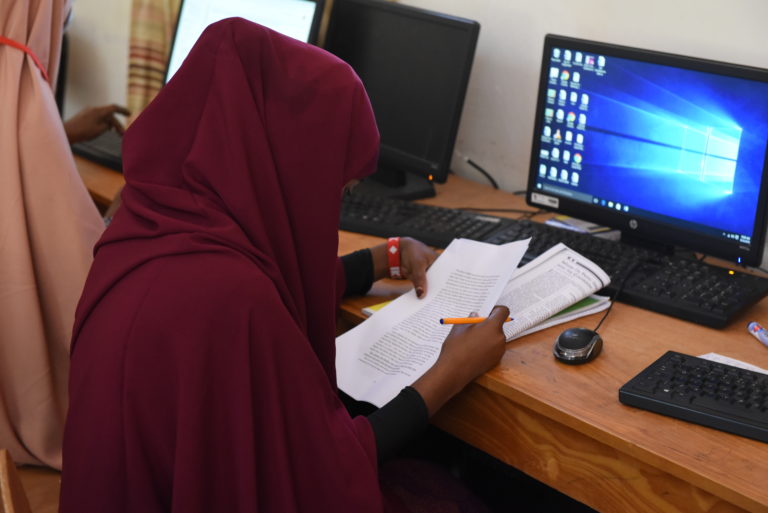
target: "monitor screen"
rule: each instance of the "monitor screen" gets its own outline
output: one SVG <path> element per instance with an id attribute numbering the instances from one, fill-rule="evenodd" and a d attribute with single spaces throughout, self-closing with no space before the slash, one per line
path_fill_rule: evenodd
<path id="1" fill-rule="evenodd" d="M 376 0 L 335 0 L 326 37 L 326 49 L 349 63 L 362 79 L 371 101 L 381 136 L 381 155 L 378 173 L 397 172 L 417 173 L 443 183 L 448 173 L 479 32 L 479 23 L 395 3 Z"/>
<path id="2" fill-rule="evenodd" d="M 304 42 L 315 44 L 317 40 L 317 34 L 325 0 L 182 0 L 166 73 L 165 84 L 174 75 L 205 28 L 216 21 L 231 17 L 241 17 L 270 28 L 276 31 Z"/>
<path id="3" fill-rule="evenodd" d="M 622 229 L 623 233 L 752 265 L 758 264 L 765 231 L 768 176 L 766 153 L 768 142 L 768 70 L 757 69 L 662 53 L 549 35 L 545 40 L 527 195 L 528 203 Z"/>

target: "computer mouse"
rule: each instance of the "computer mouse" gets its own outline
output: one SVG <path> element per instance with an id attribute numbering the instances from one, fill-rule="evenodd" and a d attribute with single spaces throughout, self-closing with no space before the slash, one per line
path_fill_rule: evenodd
<path id="1" fill-rule="evenodd" d="M 598 333 L 592 330 L 584 328 L 569 328 L 562 332 L 556 340 L 553 349 L 553 353 L 556 359 L 562 362 L 573 365 L 586 363 L 594 359 L 601 351 L 603 343 L 602 339 Z"/>

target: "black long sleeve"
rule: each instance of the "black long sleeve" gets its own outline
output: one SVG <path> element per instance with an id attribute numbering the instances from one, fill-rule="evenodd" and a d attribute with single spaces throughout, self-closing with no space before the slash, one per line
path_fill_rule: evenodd
<path id="1" fill-rule="evenodd" d="M 375 437 L 379 462 L 384 461 L 413 438 L 419 434 L 427 427 L 429 418 L 427 407 L 421 395 L 413 387 L 407 386 L 396 397 L 379 409 L 367 416 L 372 427 Z"/>
<path id="2" fill-rule="evenodd" d="M 346 285 L 344 293 L 344 297 L 355 295 L 365 295 L 370 289 L 373 283 L 373 262 L 372 255 L 369 249 L 362 249 L 341 257 L 341 261 L 344 269 L 346 280 Z"/>
<path id="3" fill-rule="evenodd" d="M 422 432 L 427 426 L 429 417 L 427 408 L 421 395 L 411 387 L 406 387 L 391 401 L 379 409 L 368 415 L 375 437 L 379 461 L 383 461 L 402 447 L 410 440 Z M 366 248 L 341 257 L 342 263 L 346 277 L 346 284 L 344 296 L 357 295 L 365 295 L 370 289 L 373 282 L 373 264 L 371 252 Z"/>

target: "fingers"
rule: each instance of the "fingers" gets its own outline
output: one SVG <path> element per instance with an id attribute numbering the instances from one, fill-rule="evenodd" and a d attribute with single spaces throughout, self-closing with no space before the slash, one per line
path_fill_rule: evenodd
<path id="1" fill-rule="evenodd" d="M 126 116 L 130 115 L 130 111 L 125 107 L 115 104 L 107 105 L 98 108 L 98 116 L 105 125 L 104 131 L 113 128 L 120 134 L 123 135 L 125 131 L 125 127 L 117 118 L 114 114 L 121 114 Z"/>
<path id="2" fill-rule="evenodd" d="M 413 270 L 410 276 L 410 278 L 415 288 L 415 291 L 418 298 L 422 298 L 426 292 L 427 283 L 425 271 L 427 269 L 419 267 L 419 268 Z"/>
<path id="3" fill-rule="evenodd" d="M 128 108 L 115 104 L 113 104 L 109 107 L 111 107 L 113 113 L 116 113 L 121 114 L 126 116 L 130 116 L 131 115 L 131 111 L 127 109 Z"/>
<path id="4" fill-rule="evenodd" d="M 112 128 L 113 128 L 121 135 L 123 135 L 125 131 L 125 127 L 124 126 L 118 119 L 113 116 L 110 116 L 109 122 Z"/>
<path id="5" fill-rule="evenodd" d="M 501 305 L 496 305 L 493 309 L 488 318 L 487 322 L 491 322 L 499 325 L 500 327 L 504 323 L 509 316 L 509 311 L 508 307 Z"/>

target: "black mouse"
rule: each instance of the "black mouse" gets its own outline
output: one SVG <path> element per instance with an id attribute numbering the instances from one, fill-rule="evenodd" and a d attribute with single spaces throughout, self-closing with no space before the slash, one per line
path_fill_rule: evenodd
<path id="1" fill-rule="evenodd" d="M 553 349 L 554 356 L 560 361 L 569 364 L 581 364 L 586 363 L 594 359 L 601 351 L 603 343 L 602 339 L 597 332 L 584 328 L 571 328 L 564 331 L 560 334 L 555 342 Z"/>

